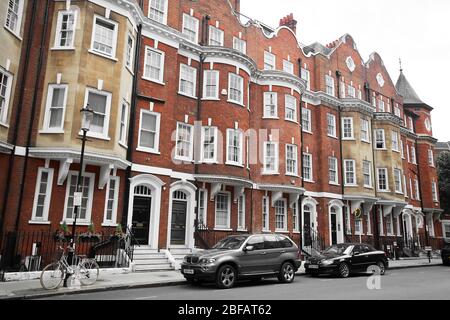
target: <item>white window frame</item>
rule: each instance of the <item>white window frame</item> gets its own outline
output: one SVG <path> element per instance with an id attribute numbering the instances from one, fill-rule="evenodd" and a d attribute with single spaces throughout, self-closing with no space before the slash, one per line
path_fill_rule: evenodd
<path id="1" fill-rule="evenodd" d="M 285 149 L 286 155 L 285 157 L 286 161 L 286 170 L 285 174 L 288 175 L 298 177 L 298 149 L 297 145 L 291 144 L 286 144 L 286 151 Z M 294 163 L 293 168 L 294 166 L 294 170 L 293 172 L 288 170 L 288 161 L 292 161 Z M 292 153 L 294 156 L 294 158 L 288 158 L 288 148 L 289 148 L 292 147 Z"/>
<path id="2" fill-rule="evenodd" d="M 264 70 L 276 70 L 276 57 L 273 53 L 266 51 L 264 51 Z M 273 63 L 273 64 L 270 63 L 274 62 Z"/>
<path id="3" fill-rule="evenodd" d="M 296 202 L 294 202 L 291 207 L 292 211 L 293 230 L 294 233 L 299 233 L 300 231 L 300 225 L 299 216 L 298 203 Z"/>
<path id="4" fill-rule="evenodd" d="M 0 73 L 3 74 L 3 77 L 6 77 L 7 81 L 5 91 L 5 95 L 3 103 L 3 107 L 1 108 L 0 115 L 0 125 L 7 126 L 8 113 L 11 94 L 13 77 L 10 73 L 5 71 L 4 69 L 0 67 Z M 1 91 L 1 86 L 0 89 Z"/>
<path id="5" fill-rule="evenodd" d="M 348 96 L 352 98 L 356 98 L 356 88 L 351 85 L 347 85 L 347 96 Z"/>
<path id="6" fill-rule="evenodd" d="M 399 194 L 403 194 L 402 179 L 402 170 L 397 168 L 394 168 L 393 171 L 394 182 L 394 186 L 395 192 Z M 399 188 L 397 188 L 397 181 L 398 183 Z"/>
<path id="7" fill-rule="evenodd" d="M 380 192 L 389 192 L 389 184 L 388 169 L 386 168 L 377 168 L 377 190 Z M 385 173 L 386 188 L 383 188 L 383 190 L 380 186 L 380 173 L 383 172 Z"/>
<path id="8" fill-rule="evenodd" d="M 230 229 L 231 209 L 231 193 L 227 191 L 220 191 L 215 197 L 215 229 Z M 217 197 L 219 195 L 226 195 L 227 197 L 227 225 L 218 225 L 217 222 L 217 202 L 218 204 Z"/>
<path id="9" fill-rule="evenodd" d="M 325 75 L 325 86 L 326 94 L 330 95 L 334 97 L 335 95 L 335 82 L 334 78 L 330 75 Z"/>
<path id="10" fill-rule="evenodd" d="M 204 226 L 205 228 L 207 225 L 207 218 L 208 198 L 208 193 L 207 189 L 203 188 L 202 187 L 199 191 L 198 205 L 199 211 L 203 209 L 203 219 L 200 219 L 200 216 L 197 217 L 198 224 L 200 225 L 200 224 Z M 201 199 L 201 194 L 203 194 L 203 202 Z"/>
<path id="11" fill-rule="evenodd" d="M 396 103 L 394 107 L 394 115 L 400 118 L 401 118 L 401 111 L 397 103 Z"/>
<path id="12" fill-rule="evenodd" d="M 5 28 L 11 32 L 20 39 L 20 33 L 22 24 L 23 12 L 24 4 L 24 0 L 19 0 L 18 10 L 17 15 L 17 20 L 15 28 L 11 28 L 8 24 L 8 16 L 10 8 L 9 7 L 9 0 L 6 10 L 5 24 Z"/>
<path id="13" fill-rule="evenodd" d="M 264 92 L 264 103 L 263 118 L 272 119 L 278 119 L 278 94 L 275 92 Z M 274 114 L 269 113 L 272 107 L 273 107 Z"/>
<path id="14" fill-rule="evenodd" d="M 344 159 L 344 185 L 347 186 L 357 186 L 356 164 L 356 161 L 351 159 Z M 353 182 L 350 182 L 348 178 L 347 177 L 347 173 L 353 174 Z M 352 164 L 351 167 L 352 170 L 348 170 L 347 163 L 351 163 Z"/>
<path id="15" fill-rule="evenodd" d="M 33 208 L 31 220 L 33 222 L 48 222 L 49 212 L 50 203 L 52 190 L 53 180 L 54 168 L 49 168 L 39 167 L 38 169 L 36 183 L 34 199 L 33 204 Z M 43 208 L 42 217 L 36 217 L 38 201 L 39 199 L 41 183 L 42 175 L 43 172 L 46 172 L 48 176 L 46 189 L 45 192 L 45 196 Z"/>
<path id="16" fill-rule="evenodd" d="M 407 183 L 406 176 L 407 175 L 403 174 L 403 178 L 404 192 L 405 198 L 409 198 L 408 195 L 408 188 Z"/>
<path id="17" fill-rule="evenodd" d="M 90 179 L 89 184 L 89 189 L 88 200 L 86 208 L 86 215 L 85 219 L 81 219 L 80 216 L 81 211 L 81 207 L 79 207 L 77 219 L 77 224 L 79 223 L 80 225 L 84 224 L 87 225 L 91 223 L 92 209 L 93 199 L 94 193 L 95 173 L 88 172 L 84 172 L 82 178 L 87 177 Z M 64 221 L 69 224 L 73 223 L 74 218 L 67 218 L 68 202 L 72 177 L 76 180 L 78 176 L 78 172 L 74 171 L 69 171 L 66 181 L 67 181 L 66 187 L 66 191 L 64 207 L 63 220 Z M 71 216 L 73 217 L 73 212 Z M 76 193 L 76 187 L 75 190 Z"/>
<path id="18" fill-rule="evenodd" d="M 432 185 L 431 188 L 432 192 L 432 196 L 433 202 L 437 202 L 436 203 L 440 200 L 438 200 L 438 196 L 437 183 L 434 181 L 432 181 Z"/>
<path id="19" fill-rule="evenodd" d="M 338 159 L 335 157 L 330 157 L 332 156 L 328 157 L 328 174 L 329 184 L 333 185 L 337 185 L 339 184 L 339 180 L 338 173 L 339 173 L 338 168 Z M 335 179 L 331 181 L 331 177 L 330 173 L 333 172 L 334 172 Z M 333 169 L 331 166 L 331 165 L 333 162 L 334 170 Z"/>
<path id="20" fill-rule="evenodd" d="M 100 95 L 106 96 L 105 117 L 103 129 L 103 132 L 99 133 L 98 132 L 94 132 L 91 130 L 87 132 L 87 136 L 94 138 L 105 140 L 110 140 L 109 136 L 108 135 L 109 129 L 109 125 L 111 113 L 111 107 L 112 93 L 105 91 L 101 91 L 93 88 L 87 87 L 85 93 L 85 101 L 84 105 L 86 106 L 87 105 L 89 100 L 88 101 L 89 93 L 91 92 L 95 94 Z M 82 134 L 81 130 L 79 134 Z M 89 107 L 92 109 L 92 106 Z"/>
<path id="21" fill-rule="evenodd" d="M 375 129 L 374 138 L 375 136 L 375 149 L 380 150 L 386 150 L 387 148 L 386 144 L 385 131 L 384 129 Z M 382 141 L 383 145 L 382 147 L 378 147 L 378 142 L 379 142 L 377 133 L 380 132 L 382 133 Z"/>
<path id="22" fill-rule="evenodd" d="M 379 216 L 378 222 L 379 234 L 380 236 L 384 236 L 384 225 L 383 216 L 384 216 L 383 212 L 383 208 L 381 207 L 380 206 L 377 212 L 377 213 Z"/>
<path id="23" fill-rule="evenodd" d="M 304 68 L 300 68 L 300 75 L 301 79 L 305 80 L 307 85 L 307 90 L 311 90 L 310 85 L 311 85 L 310 80 L 310 71 Z"/>
<path id="24" fill-rule="evenodd" d="M 202 163 L 218 163 L 217 159 L 218 157 L 218 129 L 217 127 L 209 126 L 203 126 L 201 132 L 201 147 L 200 145 L 201 151 L 201 155 Z M 204 154 L 205 140 L 205 130 L 207 129 L 212 129 L 214 133 L 214 155 L 212 159 L 209 159 L 205 158 Z"/>
<path id="25" fill-rule="evenodd" d="M 241 76 L 237 74 L 231 73 L 229 73 L 228 82 L 228 102 L 237 104 L 244 107 L 243 103 L 244 99 L 244 78 Z M 241 95 L 241 99 L 240 100 L 236 100 L 231 97 L 231 88 L 232 78 L 236 78 L 240 87 L 241 88 L 235 88 L 235 90 L 240 91 Z"/>
<path id="26" fill-rule="evenodd" d="M 347 235 L 351 235 L 352 233 L 351 216 L 350 209 L 348 206 L 344 206 L 343 208 L 344 214 L 344 221 L 346 228 L 346 233 Z"/>
<path id="27" fill-rule="evenodd" d="M 46 105 L 44 119 L 42 132 L 49 133 L 64 133 L 65 112 L 66 112 L 68 92 L 68 84 L 49 84 L 48 89 Z M 60 125 L 58 127 L 50 128 L 50 124 L 52 105 L 53 97 L 55 89 L 64 89 L 64 93 L 62 111 L 62 116 Z"/>
<path id="28" fill-rule="evenodd" d="M 354 133 L 353 118 L 351 117 L 343 117 L 342 120 L 342 140 L 354 140 Z M 346 135 L 346 122 L 349 121 L 351 133 L 350 137 Z"/>
<path id="29" fill-rule="evenodd" d="M 78 12 L 74 10 L 62 10 L 58 12 L 57 25 L 56 29 L 54 47 L 51 49 L 66 50 L 75 49 L 74 45 L 76 32 L 76 28 L 77 22 Z M 69 15 L 69 14 L 73 15 L 73 25 L 72 36 L 72 40 L 70 44 L 63 46 L 61 44 L 62 21 L 64 15 Z"/>
<path id="30" fill-rule="evenodd" d="M 396 152 L 400 152 L 399 147 L 399 136 L 398 132 L 394 131 L 391 131 L 391 146 L 392 150 Z"/>
<path id="31" fill-rule="evenodd" d="M 378 107 L 379 111 L 380 112 L 384 113 L 385 111 L 385 104 L 383 100 L 381 99 L 383 98 L 379 99 L 378 103 Z"/>
<path id="32" fill-rule="evenodd" d="M 432 149 L 430 149 L 432 148 L 428 149 L 428 163 L 430 167 L 435 167 L 434 162 L 434 154 Z"/>
<path id="33" fill-rule="evenodd" d="M 285 120 L 295 122 L 296 124 L 297 120 L 297 100 L 294 96 L 287 94 L 285 96 Z M 287 111 L 292 111 L 293 117 L 293 118 L 288 117 L 289 112 Z M 292 104 L 290 103 L 293 102 Z"/>
<path id="34" fill-rule="evenodd" d="M 446 229 L 449 228 L 449 235 L 450 233 L 450 220 L 443 220 L 442 223 L 442 230 L 443 238 L 447 240 L 450 240 L 450 235 L 448 238 L 447 235 Z"/>
<path id="35" fill-rule="evenodd" d="M 429 237 L 435 237 L 435 231 L 433 215 L 432 214 L 430 215 L 426 215 L 425 220 L 426 218 L 426 228 L 428 228 L 428 233 Z"/>
<path id="36" fill-rule="evenodd" d="M 211 46 L 223 46 L 224 44 L 224 31 L 220 29 L 210 25 L 209 28 L 209 35 L 208 44 Z M 214 34 L 219 36 L 219 39 L 213 39 L 213 36 Z M 220 44 L 212 44 L 212 41 L 218 42 Z"/>
<path id="37" fill-rule="evenodd" d="M 337 138 L 336 121 L 336 116 L 333 114 L 327 113 L 327 134 L 328 136 L 333 138 Z M 331 127 L 331 131 L 330 133 L 330 129 Z"/>
<path id="38" fill-rule="evenodd" d="M 219 80 L 220 74 L 218 70 L 204 70 L 203 80 L 203 90 L 202 99 L 205 100 L 219 100 Z M 209 74 L 214 75 L 214 85 L 208 84 L 208 76 Z M 215 87 L 214 94 L 212 95 L 208 95 L 208 90 L 206 89 L 210 86 L 214 86 Z"/>
<path id="39" fill-rule="evenodd" d="M 419 201 L 421 200 L 420 194 L 420 191 L 419 186 L 418 179 L 414 179 L 414 184 L 416 195 L 416 200 L 420 200 Z"/>
<path id="40" fill-rule="evenodd" d="M 262 201 L 262 231 L 266 232 L 270 232 L 270 210 L 269 197 L 267 196 L 263 196 Z"/>
<path id="41" fill-rule="evenodd" d="M 263 174 L 279 174 L 279 147 L 278 142 L 267 141 L 264 143 L 263 150 L 264 154 L 263 169 Z M 269 145 L 274 147 L 274 154 L 270 157 L 274 159 L 273 163 L 273 167 L 272 171 L 267 169 L 268 161 L 268 157 L 267 153 Z"/>
<path id="42" fill-rule="evenodd" d="M 107 183 L 106 193 L 105 197 L 105 201 L 104 216 L 102 226 L 116 226 L 117 220 L 118 201 L 119 196 L 120 182 L 120 177 L 116 176 L 110 176 Z M 113 204 L 112 208 L 111 219 L 109 220 L 107 219 L 108 205 L 110 192 L 111 182 L 112 180 L 115 181 L 115 188 L 113 198 Z"/>
<path id="43" fill-rule="evenodd" d="M 311 109 L 309 109 L 302 107 L 302 130 L 303 132 L 312 133 L 312 114 Z"/>
<path id="44" fill-rule="evenodd" d="M 312 182 L 314 181 L 313 176 L 313 167 L 312 154 L 308 153 L 303 153 L 303 159 L 302 157 L 303 165 L 303 170 L 302 174 L 303 180 L 308 182 Z M 309 158 L 309 161 L 310 165 L 308 168 L 305 164 L 305 157 Z M 309 176 L 311 177 L 307 178 L 305 176 L 305 170 L 309 171 Z"/>
<path id="45" fill-rule="evenodd" d="M 238 38 L 234 36 L 233 37 L 233 49 L 238 51 L 244 54 L 246 54 L 246 41 L 242 39 Z"/>
<path id="46" fill-rule="evenodd" d="M 372 175 L 372 164 L 370 161 L 364 160 L 363 159 L 363 164 L 362 168 L 363 174 L 363 183 L 365 188 L 373 188 Z M 368 176 L 369 178 L 369 184 L 366 184 L 365 177 Z M 365 164 L 368 164 L 368 172 L 365 171 Z"/>
<path id="47" fill-rule="evenodd" d="M 285 232 L 288 230 L 287 223 L 287 200 L 283 198 L 278 200 L 277 200 L 274 205 L 275 213 L 275 232 Z M 277 205 L 279 203 L 283 203 L 283 207 L 284 211 L 282 215 L 278 215 L 279 216 L 283 216 L 283 228 L 277 228 Z"/>
<path id="48" fill-rule="evenodd" d="M 92 31 L 91 44 L 89 52 L 105 57 L 110 59 L 117 60 L 116 56 L 117 46 L 118 31 L 119 25 L 117 22 L 95 14 L 93 20 L 93 26 Z M 113 34 L 112 51 L 110 55 L 94 48 L 95 36 L 97 26 L 96 22 L 97 20 L 101 20 L 106 23 L 114 26 Z"/>
<path id="49" fill-rule="evenodd" d="M 411 160 L 413 164 L 417 164 L 416 150 L 414 146 L 411 146 Z"/>
<path id="50" fill-rule="evenodd" d="M 400 146 L 401 158 L 404 159 L 405 159 L 404 148 L 404 144 L 402 139 L 401 138 L 400 136 Z"/>
<path id="51" fill-rule="evenodd" d="M 193 159 L 193 152 L 194 132 L 194 126 L 191 125 L 183 122 L 177 122 L 176 131 L 174 157 L 174 159 L 182 161 L 191 162 Z M 180 127 L 183 127 L 190 128 L 189 145 L 189 147 L 188 152 L 189 152 L 188 156 L 182 156 L 178 155 L 178 140 Z"/>
<path id="52" fill-rule="evenodd" d="M 368 143 L 371 143 L 371 139 L 370 132 L 371 132 L 370 127 L 370 122 L 366 119 L 361 119 L 361 141 Z"/>
<path id="53" fill-rule="evenodd" d="M 164 79 L 165 54 L 164 52 L 148 46 L 145 46 L 145 53 L 143 70 L 143 74 L 142 79 L 154 82 L 161 84 L 165 84 L 163 79 Z M 160 71 L 159 76 L 158 78 L 152 78 L 149 73 L 148 75 L 147 72 L 147 66 L 152 67 L 157 67 L 149 65 L 149 60 L 148 53 L 149 51 L 156 54 L 160 55 L 161 58 L 159 67 Z M 181 67 L 180 69 L 180 79 L 181 77 Z"/>
<path id="54" fill-rule="evenodd" d="M 135 40 L 131 32 L 128 32 L 127 37 L 127 39 L 125 49 L 125 62 L 126 66 L 131 73 L 133 73 L 133 66 L 134 58 L 135 44 Z M 131 40 L 131 48 L 129 45 L 129 40 Z"/>
<path id="55" fill-rule="evenodd" d="M 160 128 L 160 124 L 161 114 L 156 112 L 148 111 L 150 110 L 141 109 L 140 114 L 139 126 L 138 139 L 138 144 L 137 151 L 147 152 L 150 153 L 159 154 L 159 142 Z M 143 119 L 144 114 L 153 115 L 151 116 L 156 116 L 155 135 L 154 148 L 151 148 L 144 146 L 141 145 L 141 135 Z M 151 131 L 146 129 L 145 129 L 145 131 Z"/>
<path id="56" fill-rule="evenodd" d="M 180 64 L 179 81 L 179 87 L 178 94 L 186 96 L 192 98 L 196 98 L 197 77 L 197 69 L 185 64 Z M 188 92 L 182 91 L 182 81 L 189 81 L 186 79 L 182 78 L 183 73 L 183 69 L 192 74 L 192 85 L 193 83 L 192 90 L 192 94 Z"/>
<path id="57" fill-rule="evenodd" d="M 364 235 L 363 228 L 363 218 L 362 216 L 359 218 L 355 218 L 354 221 L 355 228 L 354 229 L 354 234 L 357 235 Z"/>
<path id="58" fill-rule="evenodd" d="M 118 129 L 119 139 L 118 137 L 119 144 L 124 145 L 122 146 L 127 147 L 128 130 L 129 122 L 129 112 L 130 108 L 128 103 L 126 101 L 122 101 L 120 105 L 119 114 L 119 131 Z M 124 118 L 121 116 L 124 115 Z M 125 109 L 124 113 L 123 109 Z"/>
<path id="59" fill-rule="evenodd" d="M 245 204 L 246 200 L 245 194 L 243 194 L 237 198 L 237 231 L 247 231 L 246 224 L 246 208 Z M 243 225 L 240 223 L 243 222 Z M 242 222 L 241 220 L 242 217 Z"/>
<path id="60" fill-rule="evenodd" d="M 226 147 L 227 147 L 226 154 L 227 154 L 226 163 L 228 165 L 232 165 L 242 167 L 243 165 L 243 133 L 241 130 L 237 129 L 227 129 L 227 135 L 226 140 L 227 138 Z M 229 149 L 230 147 L 229 143 L 230 141 L 230 136 L 231 132 L 237 132 L 239 135 L 239 140 L 238 161 L 231 160 L 229 159 L 230 155 Z"/>
<path id="61" fill-rule="evenodd" d="M 394 229 L 394 225 L 393 216 L 392 212 L 387 216 L 386 223 L 386 232 L 387 236 L 394 236 L 395 234 Z"/>
<path id="62" fill-rule="evenodd" d="M 189 15 L 190 14 L 183 13 L 182 32 L 183 34 L 187 36 L 188 40 L 197 44 L 198 43 L 199 31 L 199 21 L 198 19 L 194 17 Z M 195 25 L 195 30 L 188 30 L 195 32 L 194 39 L 192 39 L 189 35 L 184 32 L 186 28 L 186 22 L 191 18 Z"/>
<path id="63" fill-rule="evenodd" d="M 163 24 L 167 24 L 168 8 L 168 0 L 162 0 L 160 1 L 164 1 L 164 7 L 162 13 L 163 13 L 163 17 L 162 21 L 159 21 L 159 20 L 152 17 L 151 14 L 152 4 L 152 0 L 149 1 L 148 10 L 148 18 L 152 20 Z M 160 11 L 159 9 L 158 11 Z"/>
<path id="64" fill-rule="evenodd" d="M 283 71 L 288 73 L 290 74 L 294 74 L 294 64 L 291 62 L 287 60 L 283 59 Z"/>
<path id="65" fill-rule="evenodd" d="M 366 218 L 367 231 L 366 234 L 368 235 L 372 235 L 372 231 L 371 218 L 371 213 L 367 214 L 364 214 L 364 215 Z"/>

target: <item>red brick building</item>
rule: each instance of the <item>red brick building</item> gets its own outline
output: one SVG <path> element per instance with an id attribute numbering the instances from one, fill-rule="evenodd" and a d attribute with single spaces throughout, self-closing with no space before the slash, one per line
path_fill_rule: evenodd
<path id="1" fill-rule="evenodd" d="M 14 0 L 15 7 L 4 5 L 0 14 L 10 26 L 0 33 L 16 46 L 16 54 L 7 51 L 0 61 L 3 90 L 0 129 L 0 212 L 1 230 L 56 230 L 62 222 L 73 223 L 74 194 L 80 159 L 80 109 L 88 103 L 96 112 L 87 145 L 83 178 L 83 202 L 77 222 L 82 230 L 92 223 L 104 231 L 113 230 L 119 223 L 130 228 L 141 243 L 152 249 L 186 249 L 208 245 L 230 233 L 273 232 L 289 234 L 306 253 L 329 244 L 347 241 L 364 241 L 393 252 L 397 247 L 422 248 L 426 245 L 440 246 L 446 227 L 441 224 L 434 155 L 435 140 L 432 136 L 430 106 L 420 100 L 402 73 L 395 86 L 378 53 L 372 54 L 367 62 L 363 60 L 352 37 L 347 34 L 329 44 L 301 45 L 292 14 L 281 19 L 279 27 L 274 28 L 239 14 L 239 0 L 195 1 L 145 0 L 34 1 Z"/>

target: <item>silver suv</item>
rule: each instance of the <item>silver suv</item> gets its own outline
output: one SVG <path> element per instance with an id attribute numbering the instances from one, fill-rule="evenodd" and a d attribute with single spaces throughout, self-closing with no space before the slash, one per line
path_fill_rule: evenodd
<path id="1" fill-rule="evenodd" d="M 295 243 L 287 236 L 274 234 L 258 234 L 254 235 L 238 235 L 230 236 L 220 241 L 210 250 L 206 250 L 199 253 L 187 255 L 181 265 L 181 272 L 189 283 L 199 283 L 203 281 L 215 282 L 219 288 L 230 288 L 234 286 L 237 280 L 246 279 L 250 279 L 259 280 L 263 277 L 278 277 L 279 281 L 285 283 L 289 283 L 294 280 L 295 274 L 301 264 L 299 257 L 299 250 Z"/>

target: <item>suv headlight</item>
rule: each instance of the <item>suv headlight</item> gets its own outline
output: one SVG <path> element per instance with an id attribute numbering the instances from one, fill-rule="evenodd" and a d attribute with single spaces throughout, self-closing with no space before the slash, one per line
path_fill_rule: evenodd
<path id="1" fill-rule="evenodd" d="M 203 258 L 201 259 L 200 259 L 199 263 L 202 264 L 210 264 L 215 262 L 217 260 L 213 258 Z"/>
<path id="2" fill-rule="evenodd" d="M 321 264 L 324 265 L 330 265 L 334 263 L 334 260 L 330 259 L 326 260 L 321 261 Z"/>
<path id="3" fill-rule="evenodd" d="M 187 262 L 187 257 L 186 255 L 183 259 L 183 262 Z"/>

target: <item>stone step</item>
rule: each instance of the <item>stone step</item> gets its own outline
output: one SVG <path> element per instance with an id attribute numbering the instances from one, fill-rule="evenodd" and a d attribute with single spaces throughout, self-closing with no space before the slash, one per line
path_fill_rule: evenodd
<path id="1" fill-rule="evenodd" d="M 153 265 L 166 264 L 170 264 L 168 260 L 169 259 L 134 259 L 133 263 L 134 262 L 137 265 Z"/>
<path id="2" fill-rule="evenodd" d="M 156 250 L 141 249 L 137 249 L 135 248 L 133 252 L 135 253 L 133 254 L 163 254 L 164 256 L 164 253 L 162 253 Z"/>
<path id="3" fill-rule="evenodd" d="M 133 252 L 133 256 L 138 257 L 146 256 L 151 257 L 156 257 L 154 258 L 161 257 L 165 257 L 165 253 L 153 253 L 137 252 Z"/>
<path id="4" fill-rule="evenodd" d="M 171 248 L 170 251 L 172 255 L 181 254 L 189 254 L 193 251 L 189 248 Z"/>
<path id="5" fill-rule="evenodd" d="M 135 271 L 139 271 L 158 270 L 173 270 L 173 267 L 168 263 L 163 263 L 165 264 L 160 264 L 142 265 L 135 265 Z"/>

